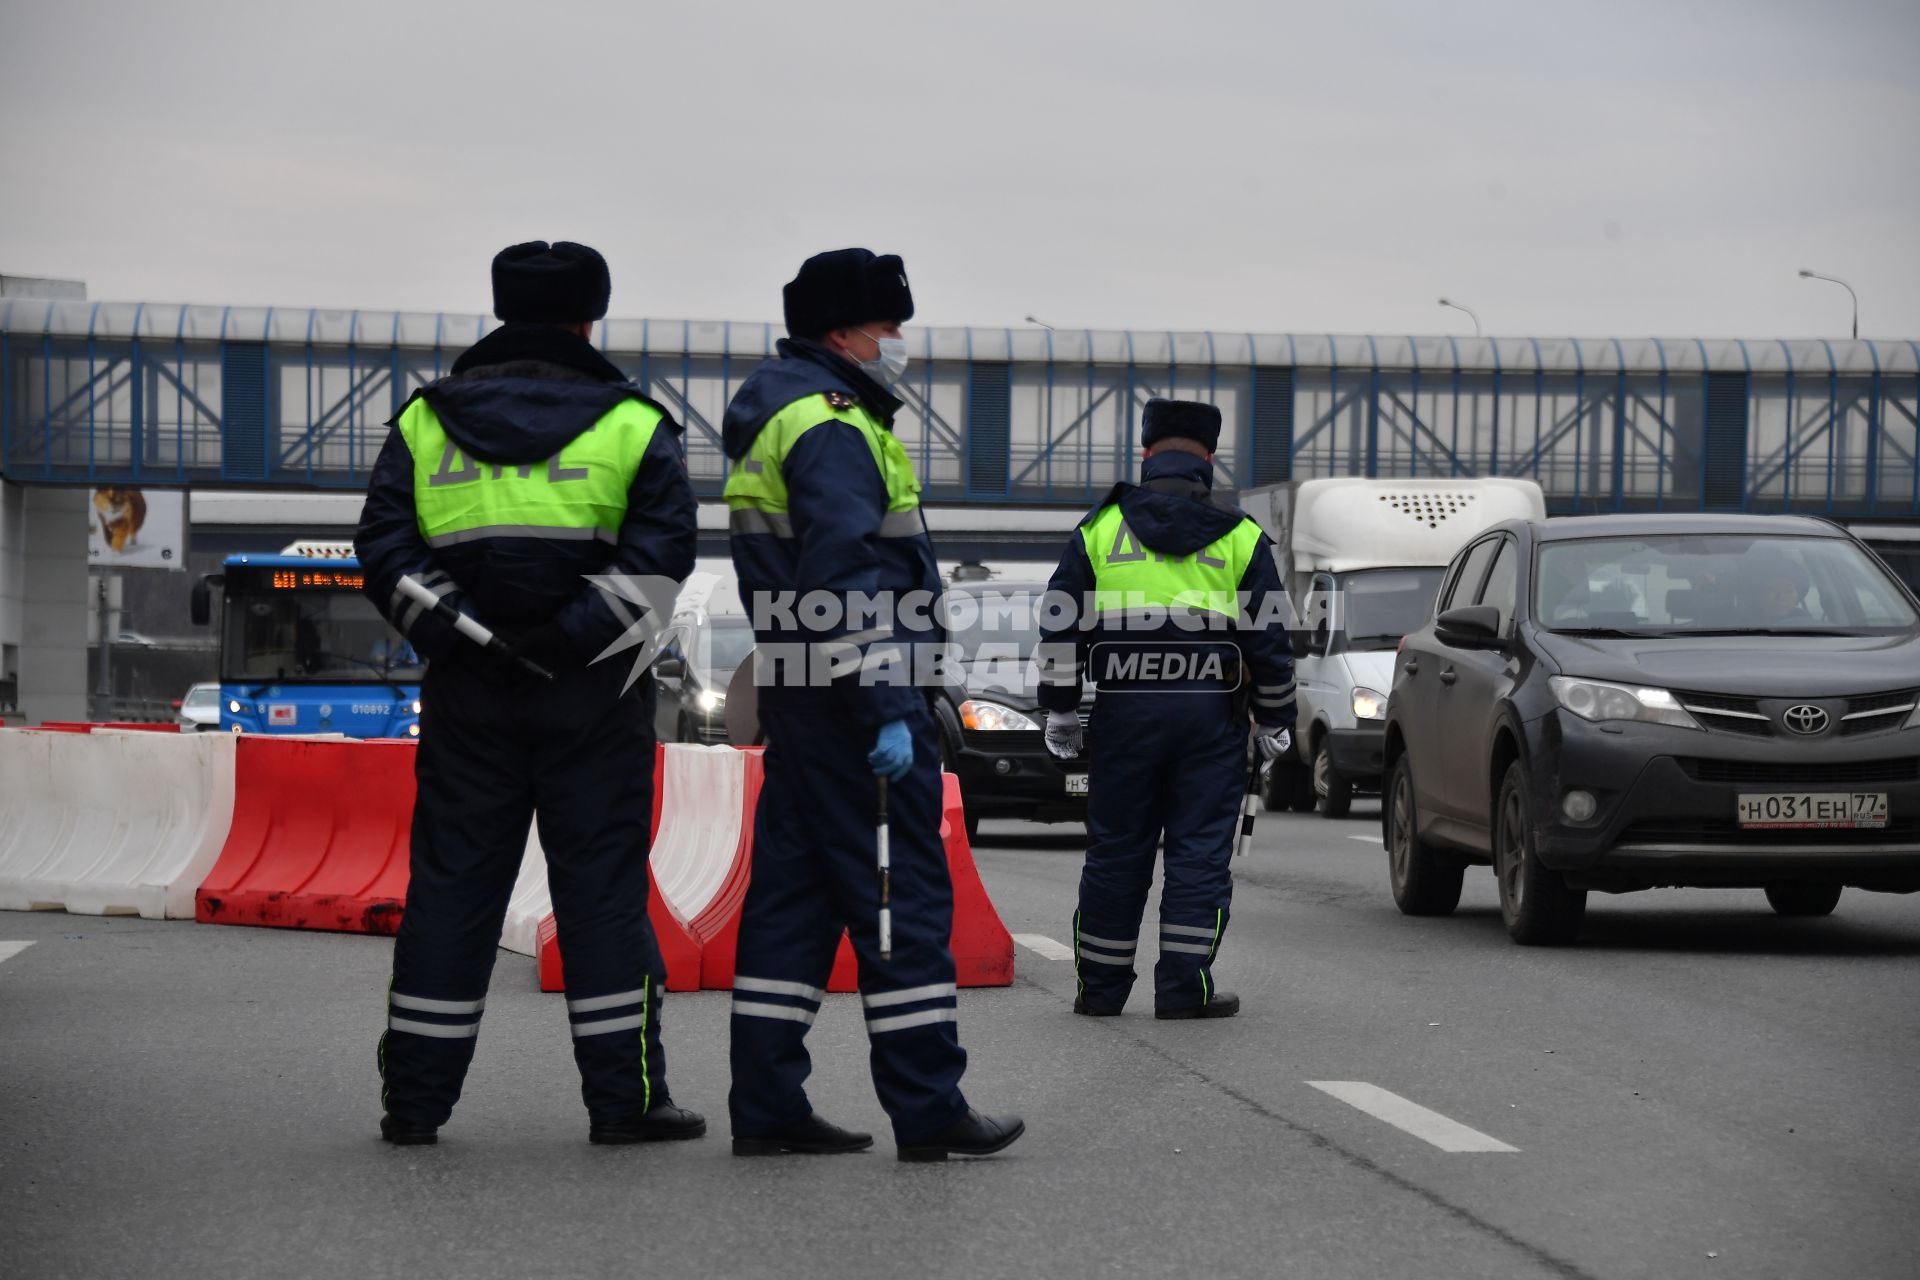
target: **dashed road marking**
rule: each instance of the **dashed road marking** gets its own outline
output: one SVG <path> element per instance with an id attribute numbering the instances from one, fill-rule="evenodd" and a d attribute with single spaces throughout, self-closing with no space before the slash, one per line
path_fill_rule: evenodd
<path id="1" fill-rule="evenodd" d="M 1379 835 L 1365 834 L 1351 834 L 1346 837 L 1351 840 L 1366 842 L 1378 845 L 1383 843 L 1382 839 Z"/>
<path id="2" fill-rule="evenodd" d="M 1309 1085 L 1444 1151 L 1456 1153 L 1496 1152 L 1518 1152 L 1516 1148 L 1370 1083 L 1354 1081 L 1306 1081 Z"/>
<path id="3" fill-rule="evenodd" d="M 4 962 L 33 945 L 33 941 L 0 941 L 0 964 Z"/>
<path id="4" fill-rule="evenodd" d="M 1037 934 L 1016 934 L 1012 937 L 1019 944 L 1047 959 L 1069 961 L 1074 958 L 1073 951 L 1068 947 L 1046 936 Z"/>

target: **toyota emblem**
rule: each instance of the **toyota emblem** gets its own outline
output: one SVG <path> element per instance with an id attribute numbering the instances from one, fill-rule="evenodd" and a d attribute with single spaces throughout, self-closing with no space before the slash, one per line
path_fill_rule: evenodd
<path id="1" fill-rule="evenodd" d="M 1782 714 L 1782 721 L 1792 733 L 1807 736 L 1816 735 L 1825 731 L 1829 723 L 1829 714 L 1822 708 L 1809 704 L 1797 704 L 1786 709 Z"/>

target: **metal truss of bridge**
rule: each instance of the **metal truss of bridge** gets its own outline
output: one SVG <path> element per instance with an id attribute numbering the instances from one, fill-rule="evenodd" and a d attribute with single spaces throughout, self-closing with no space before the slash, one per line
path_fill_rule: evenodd
<path id="1" fill-rule="evenodd" d="M 1452 338 L 916 328 L 897 432 L 913 453 L 930 498 L 984 504 L 1086 504 L 1134 469 L 1141 407 L 1153 395 L 1210 399 L 1226 420 L 1217 466 L 1238 487 L 1323 475 L 1516 475 L 1538 479 L 1556 512 L 1710 508 L 1920 518 L 1920 343 L 1906 341 Z M 342 488 L 362 486 L 396 408 L 495 323 L 486 316 L 16 300 L 0 301 L 0 469 L 15 482 Z M 688 463 L 702 495 L 716 495 L 725 476 L 718 427 L 727 399 L 781 334 L 768 323 L 603 321 L 594 337 L 611 358 L 687 426 Z"/>

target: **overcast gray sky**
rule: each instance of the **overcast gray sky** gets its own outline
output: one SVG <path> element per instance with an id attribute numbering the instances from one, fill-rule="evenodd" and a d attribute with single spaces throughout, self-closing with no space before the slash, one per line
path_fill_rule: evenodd
<path id="1" fill-rule="evenodd" d="M 487 260 L 500 245 L 531 237 L 584 239 L 610 258 L 616 317 L 778 319 L 780 285 L 808 252 L 855 243 L 905 255 L 924 323 L 1017 326 L 1029 312 L 1057 326 L 1416 333 L 1469 331 L 1466 317 L 1436 307 L 1441 293 L 1469 302 L 1494 334 L 1845 336 L 1846 293 L 1794 275 L 1802 265 L 1849 279 L 1861 293 L 1864 335 L 1920 337 L 1920 4 L 1914 0 L 1532 3 L 955 2 L 499 3 L 0 1 L 0 273 L 83 277 L 95 298 L 459 311 L 488 310 Z"/>

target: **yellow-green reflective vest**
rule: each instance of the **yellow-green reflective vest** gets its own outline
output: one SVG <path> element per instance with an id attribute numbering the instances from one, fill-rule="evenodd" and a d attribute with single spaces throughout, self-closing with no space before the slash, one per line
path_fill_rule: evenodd
<path id="1" fill-rule="evenodd" d="M 1094 614 L 1144 608 L 1177 608 L 1221 614 L 1233 619 L 1239 616 L 1238 590 L 1258 546 L 1261 530 L 1253 520 L 1244 518 L 1227 534 L 1189 556 L 1170 556 L 1147 549 L 1126 525 L 1119 503 L 1106 506 L 1080 530 L 1095 579 Z"/>
<path id="2" fill-rule="evenodd" d="M 793 401 L 769 419 L 743 457 L 733 461 L 724 492 L 730 511 L 731 533 L 767 533 L 789 538 L 795 536 L 789 512 L 789 497 L 783 473 L 784 462 L 801 437 L 810 429 L 829 421 L 844 422 L 859 431 L 869 446 L 886 487 L 888 506 L 880 531 L 882 537 L 917 536 L 924 530 L 918 513 L 920 486 L 905 448 L 891 432 L 851 396 L 816 394 Z"/>
<path id="3" fill-rule="evenodd" d="M 423 536 L 432 548 L 493 537 L 518 537 L 615 542 L 626 514 L 628 495 L 643 456 L 663 415 L 661 410 L 640 400 L 623 399 L 546 462 L 521 466 L 480 463 L 464 457 L 424 397 L 415 397 L 402 413 L 397 426 L 412 455 L 417 519 Z"/>

